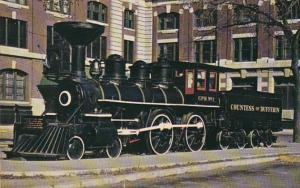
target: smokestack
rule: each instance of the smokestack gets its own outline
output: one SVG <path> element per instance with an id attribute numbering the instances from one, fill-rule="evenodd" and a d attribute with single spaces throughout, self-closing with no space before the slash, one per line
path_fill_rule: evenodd
<path id="1" fill-rule="evenodd" d="M 104 31 L 104 26 L 102 26 L 94 24 L 81 22 L 60 22 L 54 24 L 54 30 L 57 32 L 64 38 L 69 42 L 72 47 L 72 73 L 77 77 L 85 77 L 85 47 L 96 38 L 96 37 L 101 35 Z"/>

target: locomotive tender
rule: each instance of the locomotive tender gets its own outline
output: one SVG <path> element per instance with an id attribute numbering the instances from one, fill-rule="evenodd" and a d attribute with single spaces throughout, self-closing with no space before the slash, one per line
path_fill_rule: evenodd
<path id="1" fill-rule="evenodd" d="M 86 77 L 84 69 L 86 45 L 90 43 L 96 37 L 103 33 L 105 27 L 88 23 L 74 22 L 61 22 L 54 25 L 55 30 L 71 44 L 72 50 L 71 72 L 63 74 L 51 74 L 44 74 L 58 84 L 54 86 L 38 86 L 45 101 L 46 108 L 42 116 L 30 116 L 16 118 L 14 130 L 14 144 L 12 150 L 7 153 L 9 158 L 15 156 L 30 157 L 50 157 L 57 158 L 66 157 L 71 160 L 80 159 L 86 154 L 98 154 L 102 152 L 109 157 L 118 157 L 121 153 L 123 148 L 141 142 L 147 153 L 164 154 L 170 151 L 200 151 L 206 143 L 212 140 L 222 149 L 226 149 L 232 145 L 243 149 L 247 144 L 251 147 L 256 147 L 264 145 L 270 147 L 275 140 L 272 131 L 278 131 L 281 127 L 281 102 L 280 97 L 270 94 L 254 92 L 218 92 L 218 77 L 220 72 L 232 71 L 228 68 L 184 62 L 172 62 L 160 57 L 157 63 L 147 64 L 142 61 L 135 62 L 130 68 L 130 79 L 125 75 L 125 62 L 120 55 L 111 55 L 104 61 L 105 65 L 104 74 L 101 62 L 96 60 L 91 63 L 91 79 Z"/>

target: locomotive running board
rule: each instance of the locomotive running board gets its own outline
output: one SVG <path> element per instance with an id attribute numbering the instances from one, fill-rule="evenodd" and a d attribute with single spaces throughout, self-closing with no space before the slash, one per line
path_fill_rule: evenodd
<path id="1" fill-rule="evenodd" d="M 99 99 L 98 102 L 107 102 L 118 103 L 129 104 L 140 105 L 144 105 L 161 106 L 170 106 L 187 107 L 191 107 L 204 108 L 202 107 L 209 108 L 220 108 L 220 106 L 216 105 L 210 105 L 194 104 L 184 104 L 168 103 L 158 103 L 142 102 L 127 101 L 121 100 L 117 100 L 103 99 Z"/>
<path id="2" fill-rule="evenodd" d="M 198 129 L 205 127 L 203 123 L 191 124 L 176 124 L 166 123 L 162 123 L 157 126 L 150 127 L 139 129 L 117 129 L 118 135 L 124 135 L 122 136 L 129 135 L 139 135 L 140 133 L 155 130 L 160 129 L 161 131 L 165 129 L 167 129 L 169 130 L 173 128 L 189 128 L 194 127 Z"/>

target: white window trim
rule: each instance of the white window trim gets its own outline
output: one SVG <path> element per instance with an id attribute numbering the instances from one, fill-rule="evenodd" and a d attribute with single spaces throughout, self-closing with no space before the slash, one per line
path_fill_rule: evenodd
<path id="1" fill-rule="evenodd" d="M 23 9 L 21 8 L 25 9 L 29 9 L 29 6 L 27 5 L 23 5 L 16 3 L 9 2 L 1 0 L 0 0 L 0 4 L 4 4 L 8 6 L 9 7 L 15 8 L 18 9 Z"/>
<path id="2" fill-rule="evenodd" d="M 195 37 L 194 36 L 193 41 L 205 41 L 216 40 L 216 36 L 214 35 L 210 35 L 212 36 L 203 36 Z"/>
<path id="3" fill-rule="evenodd" d="M 72 16 L 68 14 L 63 14 L 61 13 L 48 10 L 46 10 L 46 13 L 50 14 L 58 18 L 71 18 Z"/>
<path id="4" fill-rule="evenodd" d="M 174 33 L 178 32 L 179 29 L 169 29 L 165 30 L 158 30 L 158 33 Z"/>
<path id="5" fill-rule="evenodd" d="M 300 19 L 289 19 L 287 20 L 288 24 L 291 24 L 300 22 Z"/>
<path id="6" fill-rule="evenodd" d="M 252 23 L 245 24 L 237 25 L 238 28 L 248 27 L 252 27 L 257 25 L 258 24 L 254 22 Z"/>
<path id="7" fill-rule="evenodd" d="M 232 37 L 233 39 L 238 38 L 250 38 L 255 37 L 258 35 L 255 33 L 241 33 L 239 34 L 232 34 Z"/>
<path id="8" fill-rule="evenodd" d="M 135 37 L 130 35 L 124 35 L 124 40 L 130 41 L 134 42 L 135 41 Z"/>
<path id="9" fill-rule="evenodd" d="M 31 102 L 23 101 L 9 100 L 0 100 L 0 104 L 3 105 L 9 105 L 7 106 L 13 105 L 13 107 L 16 103 L 17 104 L 21 106 L 31 106 L 30 103 Z"/>
<path id="10" fill-rule="evenodd" d="M 102 22 L 88 19 L 86 21 L 90 23 L 91 23 L 104 26 L 109 26 L 109 24 Z"/>
<path id="11" fill-rule="evenodd" d="M 207 26 L 203 27 L 195 27 L 192 29 L 199 31 L 207 31 L 212 30 L 216 28 L 216 26 Z"/>
<path id="12" fill-rule="evenodd" d="M 135 32 L 135 29 L 124 27 L 124 30 L 126 30 L 130 31 Z"/>
<path id="13" fill-rule="evenodd" d="M 173 43 L 178 42 L 178 38 L 172 38 L 170 39 L 159 39 L 158 38 L 157 43 L 161 44 L 159 43 Z"/>
<path id="14" fill-rule="evenodd" d="M 0 54 L 8 55 L 13 56 L 20 57 L 24 57 L 28 58 L 44 60 L 46 58 L 46 54 L 43 54 L 31 52 L 30 53 L 28 49 L 18 48 L 13 47 L 5 46 L 0 45 Z"/>
<path id="15" fill-rule="evenodd" d="M 275 31 L 274 34 L 276 36 L 283 36 L 284 34 L 284 32 L 282 31 Z M 292 32 L 294 35 L 297 31 L 298 30 L 292 30 Z"/>

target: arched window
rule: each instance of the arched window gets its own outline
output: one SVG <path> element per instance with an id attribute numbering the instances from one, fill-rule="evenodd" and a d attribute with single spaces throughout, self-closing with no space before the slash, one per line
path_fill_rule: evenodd
<path id="1" fill-rule="evenodd" d="M 243 7 L 244 6 L 239 6 L 237 5 L 234 9 L 234 23 L 237 24 L 242 24 L 255 23 L 258 19 L 258 14 L 254 13 L 250 10 Z M 260 8 L 256 5 L 248 5 L 258 10 Z"/>
<path id="2" fill-rule="evenodd" d="M 26 100 L 26 73 L 20 71 L 9 69 L 3 69 L 5 70 L 0 70 L 0 100 L 9 100 L 22 101 Z"/>
<path id="3" fill-rule="evenodd" d="M 217 10 L 215 9 L 204 9 L 206 10 L 200 9 L 195 12 L 194 23 L 195 27 L 201 27 L 216 26 L 217 22 Z"/>
<path id="4" fill-rule="evenodd" d="M 46 5 L 46 9 L 50 11 L 57 12 L 64 14 L 69 14 L 70 12 L 70 4 L 71 4 L 70 0 L 47 0 L 49 1 L 45 1 Z"/>
<path id="5" fill-rule="evenodd" d="M 104 4 L 94 1 L 90 1 L 88 2 L 88 6 L 87 15 L 88 19 L 97 21 L 105 23 L 107 23 L 107 8 Z"/>
<path id="6" fill-rule="evenodd" d="M 159 15 L 159 29 L 161 30 L 178 29 L 179 29 L 179 14 L 177 13 L 163 13 Z"/>

